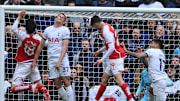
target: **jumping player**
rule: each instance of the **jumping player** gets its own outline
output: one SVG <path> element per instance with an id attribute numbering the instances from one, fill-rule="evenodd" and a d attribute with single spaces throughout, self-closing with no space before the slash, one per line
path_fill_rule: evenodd
<path id="1" fill-rule="evenodd" d="M 121 48 L 118 37 L 117 36 L 114 29 L 111 25 L 105 23 L 97 16 L 93 16 L 91 19 L 91 26 L 95 27 L 97 29 L 101 32 L 101 37 L 103 40 L 105 45 L 106 46 L 102 48 L 94 53 L 93 56 L 98 56 L 101 52 L 105 50 L 107 51 L 104 56 L 100 59 L 96 61 L 94 65 L 98 65 L 98 67 L 100 63 L 101 64 L 104 59 L 108 58 L 109 60 L 107 67 L 105 67 L 105 71 L 103 74 L 101 81 L 102 82 L 99 89 L 97 94 L 95 98 L 98 101 L 106 89 L 108 78 L 109 80 L 110 76 L 114 75 L 116 83 L 119 85 L 124 92 L 127 97 L 129 101 L 134 101 L 133 97 L 130 91 L 128 86 L 124 81 L 122 77 L 122 75 L 120 71 L 119 73 L 119 70 L 122 71 L 123 73 L 124 69 L 124 59 L 126 56 L 126 55 L 125 51 Z"/>
<path id="2" fill-rule="evenodd" d="M 58 90 L 58 94 L 62 97 L 63 101 L 73 101 L 73 92 L 70 81 L 70 77 L 71 73 L 69 63 L 68 56 L 66 52 L 67 50 L 70 37 L 70 32 L 68 28 L 64 26 L 66 20 L 66 16 L 62 13 L 59 13 L 55 19 L 55 24 L 51 26 L 46 28 L 43 34 L 43 38 L 38 48 L 36 53 L 35 58 L 31 66 L 32 67 L 36 66 L 38 64 L 36 63 L 41 51 L 42 51 L 45 41 L 46 40 L 48 40 L 48 59 L 49 75 L 49 79 L 53 79 L 54 84 L 56 85 L 56 89 Z M 66 92 L 65 90 L 61 83 L 61 78 L 64 82 L 64 86 L 65 84 Z"/>
<path id="3" fill-rule="evenodd" d="M 19 40 L 19 45 L 16 57 L 15 56 L 15 61 L 16 59 L 17 63 L 14 75 L 13 76 L 12 88 L 12 92 L 19 92 L 28 90 L 32 89 L 34 94 L 38 91 L 45 94 L 45 101 L 50 101 L 50 97 L 48 91 L 42 84 L 42 83 L 39 71 L 37 67 L 31 68 L 31 64 L 34 58 L 37 48 L 40 43 L 41 37 L 38 35 L 33 33 L 35 32 L 36 26 L 35 22 L 31 19 L 26 21 L 26 32 L 22 32 L 18 30 L 18 25 L 20 21 L 21 18 L 23 18 L 26 12 L 27 11 L 22 10 L 19 14 L 17 18 L 12 27 L 12 30 L 15 34 Z M 30 85 L 22 85 L 24 80 L 27 77 L 29 77 L 30 81 L 36 84 Z"/>
<path id="4" fill-rule="evenodd" d="M 166 60 L 165 59 L 165 55 L 162 50 L 161 50 L 163 46 L 162 44 L 163 44 L 162 40 L 157 39 L 153 39 L 150 44 L 150 49 L 147 49 L 145 52 L 137 53 L 129 51 L 126 49 L 125 45 L 122 45 L 124 49 L 128 54 L 138 58 L 142 59 L 145 65 L 148 65 L 148 69 L 149 77 L 152 83 L 151 82 L 151 87 L 149 89 L 149 96 L 148 100 L 151 101 L 166 101 L 166 97 L 165 90 L 168 84 L 168 77 L 165 71 L 164 72 Z"/>

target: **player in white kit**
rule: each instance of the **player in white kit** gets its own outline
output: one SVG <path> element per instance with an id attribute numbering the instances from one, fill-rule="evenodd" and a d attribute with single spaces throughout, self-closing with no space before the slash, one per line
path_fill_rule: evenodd
<path id="1" fill-rule="evenodd" d="M 166 97 L 165 90 L 168 83 L 167 80 L 168 77 L 165 71 L 164 72 L 166 60 L 165 59 L 165 55 L 163 51 L 161 50 L 162 48 L 162 44 L 163 44 L 162 40 L 157 39 L 153 39 L 150 44 L 150 49 L 147 49 L 145 52 L 139 53 L 132 52 L 127 50 L 123 44 L 123 46 L 124 50 L 130 55 L 134 56 L 138 58 L 143 59 L 144 63 L 148 65 L 148 69 L 149 77 L 152 83 L 150 88 L 149 89 L 149 96 L 148 100 L 151 101 L 166 101 Z"/>
<path id="2" fill-rule="evenodd" d="M 36 62 L 43 48 L 46 39 L 47 41 L 48 39 L 48 58 L 49 76 L 50 76 L 49 79 L 53 79 L 53 81 L 55 84 L 58 91 L 58 93 L 62 98 L 65 101 L 73 101 L 73 93 L 70 81 L 70 77 L 71 73 L 69 63 L 68 56 L 66 52 L 67 50 L 70 37 L 70 32 L 68 28 L 62 25 L 66 24 L 65 23 L 66 17 L 63 13 L 60 13 L 55 19 L 55 24 L 51 26 L 46 28 L 43 34 L 43 38 L 37 50 L 37 52 L 35 56 L 35 58 L 31 66 L 33 67 L 37 65 Z M 64 86 L 65 84 L 66 92 L 65 90 L 61 83 L 61 78 L 64 82 Z"/>
<path id="3" fill-rule="evenodd" d="M 19 44 L 17 54 L 15 58 L 15 59 L 17 62 L 17 63 L 14 75 L 13 76 L 12 88 L 12 92 L 19 92 L 32 89 L 34 94 L 38 91 L 45 94 L 45 101 L 50 101 L 50 97 L 48 91 L 42 84 L 42 83 L 39 71 L 37 67 L 31 68 L 31 64 L 34 58 L 37 48 L 40 43 L 41 38 L 39 35 L 35 34 L 34 35 L 35 28 L 36 30 L 36 25 L 34 21 L 30 19 L 31 20 L 26 21 L 26 32 L 22 32 L 18 30 L 18 25 L 20 21 L 20 20 L 25 14 L 25 10 L 21 11 L 18 17 L 14 23 L 12 27 L 12 30 L 15 34 L 19 41 Z M 21 85 L 25 82 L 23 82 L 26 77 L 28 77 L 32 83 L 36 83 L 33 85 Z"/>
<path id="4" fill-rule="evenodd" d="M 96 61 L 94 65 L 98 65 L 101 64 L 104 59 L 109 59 L 109 60 L 106 67 L 101 80 L 102 82 L 95 98 L 97 100 L 99 100 L 101 97 L 103 93 L 106 89 L 108 79 L 113 75 L 115 78 L 115 80 L 119 87 L 121 87 L 121 88 L 127 97 L 129 101 L 134 101 L 133 97 L 130 91 L 128 86 L 124 81 L 121 74 L 124 70 L 124 58 L 126 57 L 126 53 L 125 52 L 120 45 L 118 37 L 115 32 L 114 28 L 110 25 L 106 23 L 105 23 L 97 16 L 93 16 L 91 19 L 91 26 L 95 27 L 97 29 L 101 32 L 101 37 L 103 40 L 105 45 L 106 46 L 102 48 L 94 53 L 93 56 L 98 56 L 101 52 L 106 50 L 106 52 L 104 56 L 100 59 Z M 118 71 L 121 70 L 121 72 Z"/>

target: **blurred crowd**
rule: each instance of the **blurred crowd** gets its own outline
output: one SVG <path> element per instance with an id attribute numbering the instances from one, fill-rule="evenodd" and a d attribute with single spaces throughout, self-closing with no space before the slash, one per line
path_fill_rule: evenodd
<path id="1" fill-rule="evenodd" d="M 105 19 L 104 17 L 103 21 L 112 25 L 115 29 L 119 37 L 119 41 L 123 41 L 128 49 L 135 52 L 141 52 L 145 50 L 149 47 L 149 43 L 151 39 L 155 38 L 164 39 L 164 53 L 165 51 L 167 61 L 166 66 L 166 72 L 171 80 L 175 82 L 179 81 L 180 75 L 180 66 L 179 68 L 180 60 L 180 24 L 178 21 L 170 20 L 154 20 L 136 19 L 132 20 L 126 19 Z M 88 26 L 86 22 L 87 18 L 79 17 L 74 17 L 68 16 L 65 27 L 66 25 L 71 31 L 70 37 L 71 36 L 68 49 L 68 53 L 71 69 L 71 79 L 76 101 L 88 101 L 88 90 L 92 87 L 100 84 L 100 80 L 102 76 L 104 65 L 106 63 L 106 59 L 99 67 L 93 64 L 99 57 L 96 58 L 92 57 L 93 53 L 99 49 L 103 46 L 103 42 L 99 37 L 100 33 L 96 30 Z M 43 0 L 11 0 L 3 1 L 1 0 L 1 4 L 8 5 L 35 5 L 62 6 L 66 5 L 71 6 L 98 6 L 121 7 L 160 7 L 158 8 L 168 7 L 173 8 L 180 7 L 180 0 Z M 16 14 L 6 14 L 5 20 L 6 24 L 5 45 L 5 51 L 8 53 L 6 61 L 5 67 L 6 80 L 10 82 L 13 75 L 14 70 L 16 62 L 14 59 L 17 49 L 17 39 L 13 32 L 10 30 L 14 21 L 17 16 Z M 141 80 L 141 73 L 145 67 L 141 60 L 128 55 L 125 61 L 125 72 L 123 73 L 123 77 L 125 81 L 129 86 L 132 92 L 136 92 L 138 86 Z M 40 71 L 42 75 L 43 84 L 50 90 L 51 100 L 58 100 L 57 92 L 54 88 L 52 81 L 48 79 L 47 56 L 47 47 L 44 47 L 38 62 L 38 66 Z M 54 16 L 42 16 L 26 15 L 25 19 L 31 18 L 36 20 L 37 26 L 37 30 L 43 32 L 45 28 L 49 26 L 54 24 Z M 29 96 L 23 96 L 24 99 L 40 99 L 39 95 L 33 96 L 32 92 L 24 92 L 29 94 Z M 175 94 L 169 94 L 167 99 L 177 99 L 180 97 L 180 93 L 176 92 Z M 15 99 L 17 95 L 13 95 L 9 90 L 5 97 L 9 99 Z M 20 31 L 25 31 L 24 24 L 24 20 L 21 20 L 22 23 L 19 28 Z M 115 83 L 112 77 L 108 85 L 114 85 Z M 176 14 L 170 14 L 167 16 L 180 16 L 180 15 Z M 145 94 L 142 91 L 141 95 Z M 100 55 L 103 56 L 103 53 Z"/>
<path id="2" fill-rule="evenodd" d="M 54 6 L 96 6 L 113 7 L 144 7 L 146 6 L 158 8 L 180 8 L 180 0 L 0 0 L 0 4 L 5 5 L 37 5 Z"/>

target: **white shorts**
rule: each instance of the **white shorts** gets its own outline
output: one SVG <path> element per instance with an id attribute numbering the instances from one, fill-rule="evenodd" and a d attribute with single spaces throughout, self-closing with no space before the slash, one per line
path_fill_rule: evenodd
<path id="1" fill-rule="evenodd" d="M 59 72 L 56 68 L 56 66 L 58 62 L 59 58 L 50 58 L 48 62 L 49 70 L 49 79 L 54 79 L 59 77 L 70 76 L 71 74 L 69 63 L 69 61 L 67 55 L 66 55 L 62 61 L 60 67 L 59 66 L 60 70 Z"/>
<path id="2" fill-rule="evenodd" d="M 167 86 L 168 82 L 167 79 L 162 79 L 160 80 L 159 80 L 151 84 L 151 86 L 153 89 L 153 93 L 155 101 L 166 101 L 166 95 L 165 90 Z"/>
<path id="3" fill-rule="evenodd" d="M 121 58 L 117 59 L 109 59 L 109 60 L 106 64 L 105 71 L 104 72 L 108 74 L 110 76 L 117 74 L 121 74 L 120 70 L 121 71 L 124 71 L 124 58 Z"/>
<path id="4" fill-rule="evenodd" d="M 32 63 L 33 62 L 29 62 L 27 63 L 18 63 L 16 64 L 16 68 L 13 76 L 13 80 L 12 84 L 17 85 L 22 85 L 24 83 L 24 79 L 27 78 L 29 78 L 32 83 L 36 82 L 37 81 L 41 80 L 40 74 L 38 68 L 36 67 L 31 70 L 31 67 L 30 67 Z"/>

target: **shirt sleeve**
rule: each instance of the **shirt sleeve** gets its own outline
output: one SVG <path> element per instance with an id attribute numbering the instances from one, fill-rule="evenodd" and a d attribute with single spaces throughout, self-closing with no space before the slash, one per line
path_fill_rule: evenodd
<path id="1" fill-rule="evenodd" d="M 147 57 L 151 57 L 153 53 L 152 49 L 147 49 L 145 52 L 147 56 Z"/>
<path id="2" fill-rule="evenodd" d="M 70 31 L 66 26 L 63 34 L 63 39 L 70 39 Z"/>
<path id="3" fill-rule="evenodd" d="M 11 31 L 12 29 L 12 31 L 16 36 L 19 40 L 23 40 L 26 36 L 25 34 L 27 33 L 23 32 L 20 30 L 18 28 L 19 21 L 15 21 L 13 25 Z"/>
<path id="4" fill-rule="evenodd" d="M 48 31 L 47 30 L 49 29 L 47 28 L 46 28 L 43 34 L 42 38 L 45 40 L 49 39 L 48 38 L 48 35 L 47 37 L 48 33 L 47 33 Z"/>
<path id="5" fill-rule="evenodd" d="M 136 92 L 136 94 L 138 94 L 139 95 L 144 88 L 145 84 L 143 78 L 143 74 L 141 74 L 141 81 Z"/>

